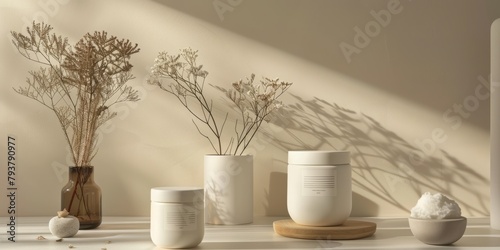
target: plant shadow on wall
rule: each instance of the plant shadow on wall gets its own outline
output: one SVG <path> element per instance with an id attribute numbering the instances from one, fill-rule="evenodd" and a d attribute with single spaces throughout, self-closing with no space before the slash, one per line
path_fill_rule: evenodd
<path id="1" fill-rule="evenodd" d="M 292 150 L 315 150 L 329 148 L 337 150 L 347 150 L 351 152 L 352 177 L 353 191 L 358 191 L 363 194 L 368 194 L 387 203 L 400 210 L 408 212 L 423 192 L 439 192 L 451 196 L 460 204 L 462 211 L 475 216 L 485 216 L 489 211 L 484 201 L 488 198 L 479 191 L 472 188 L 475 184 L 488 182 L 488 180 L 445 151 L 440 150 L 439 154 L 429 156 L 394 133 L 385 128 L 372 117 L 317 98 L 306 100 L 298 96 L 292 95 L 296 102 L 288 107 L 282 117 L 274 120 L 274 124 L 284 129 L 285 136 L 266 135 L 273 137 L 272 142 L 279 148 L 285 151 Z M 360 201 L 363 197 L 353 193 L 353 216 L 374 216 L 373 212 L 364 200 Z M 410 202 L 408 198 L 412 192 L 415 197 Z M 355 207 L 362 202 L 366 205 L 361 207 Z"/>

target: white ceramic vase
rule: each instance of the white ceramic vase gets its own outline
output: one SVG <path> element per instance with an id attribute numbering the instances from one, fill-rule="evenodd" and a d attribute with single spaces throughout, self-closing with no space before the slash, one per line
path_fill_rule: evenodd
<path id="1" fill-rule="evenodd" d="M 249 155 L 242 156 L 226 155 L 206 155 L 204 159 L 205 205 L 205 223 L 210 224 L 228 225 L 245 224 L 253 222 L 253 156 Z"/>

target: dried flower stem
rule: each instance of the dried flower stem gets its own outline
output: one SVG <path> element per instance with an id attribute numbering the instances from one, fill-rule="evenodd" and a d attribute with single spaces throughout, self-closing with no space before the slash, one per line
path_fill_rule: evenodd
<path id="1" fill-rule="evenodd" d="M 196 64 L 197 52 L 189 48 L 183 50 L 177 55 L 170 55 L 165 52 L 159 53 L 152 68 L 149 83 L 157 86 L 161 89 L 175 96 L 181 103 L 194 117 L 193 122 L 200 134 L 207 139 L 217 154 L 225 154 L 242 155 L 247 148 L 264 121 L 268 121 L 272 113 L 281 107 L 281 103 L 277 100 L 293 83 L 281 82 L 277 79 L 273 80 L 265 78 L 259 83 L 254 83 L 255 75 L 251 75 L 249 79 L 233 83 L 233 89 L 229 90 L 211 85 L 223 92 L 234 103 L 241 119 L 241 123 L 237 118 L 234 129 L 235 135 L 231 137 L 227 145 L 223 146 L 222 138 L 223 132 L 229 113 L 225 113 L 224 119 L 218 120 L 214 117 L 213 102 L 207 100 L 204 91 L 205 82 L 208 72 L 202 69 L 202 65 Z M 205 124 L 211 136 L 202 131 L 197 122 Z"/>
<path id="2" fill-rule="evenodd" d="M 90 168 L 84 167 L 79 167 L 74 169 L 77 174 L 76 178 L 75 187 L 73 190 L 70 201 L 68 205 L 67 210 L 73 212 L 74 215 L 79 216 L 86 216 L 90 219 L 92 219 L 92 214 L 91 216 L 89 205 L 85 197 L 84 190 L 84 186 L 88 181 L 92 174 L 89 169 Z M 77 204 L 77 211 L 72 210 L 73 203 L 77 197 L 77 201 L 81 202 L 83 204 Z M 82 208 L 86 211 L 81 211 Z"/>

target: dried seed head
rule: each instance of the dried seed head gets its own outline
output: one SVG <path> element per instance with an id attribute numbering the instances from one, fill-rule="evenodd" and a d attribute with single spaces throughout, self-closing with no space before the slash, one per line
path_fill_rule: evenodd
<path id="1" fill-rule="evenodd" d="M 61 211 L 58 211 L 57 214 L 59 218 L 64 218 L 68 216 L 69 214 L 69 213 L 66 209 L 66 208 Z"/>

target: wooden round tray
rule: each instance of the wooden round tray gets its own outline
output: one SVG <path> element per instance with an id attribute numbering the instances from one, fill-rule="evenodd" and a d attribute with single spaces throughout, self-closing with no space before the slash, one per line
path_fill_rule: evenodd
<path id="1" fill-rule="evenodd" d="M 276 233 L 286 237 L 305 239 L 321 239 L 344 240 L 358 239 L 368 237 L 374 234 L 376 230 L 376 223 L 353 220 L 347 220 L 344 224 L 337 226 L 318 227 L 306 226 L 297 224 L 291 219 L 273 221 L 273 228 Z"/>

